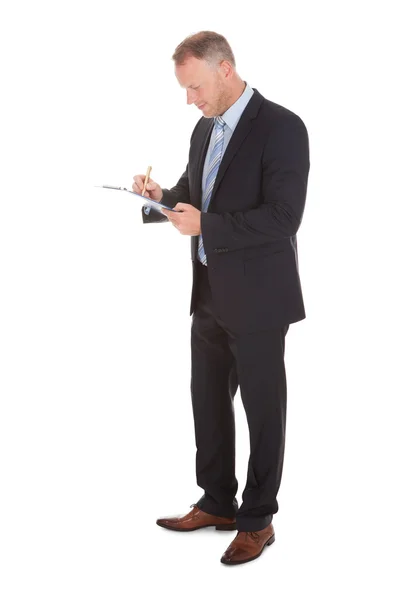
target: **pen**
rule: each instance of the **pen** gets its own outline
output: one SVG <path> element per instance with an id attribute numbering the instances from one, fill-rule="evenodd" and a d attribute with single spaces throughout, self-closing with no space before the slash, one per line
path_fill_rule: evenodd
<path id="1" fill-rule="evenodd" d="M 145 178 L 144 185 L 142 193 L 142 196 L 144 196 L 146 189 L 146 188 L 152 168 L 150 165 L 147 170 L 147 172 Z"/>

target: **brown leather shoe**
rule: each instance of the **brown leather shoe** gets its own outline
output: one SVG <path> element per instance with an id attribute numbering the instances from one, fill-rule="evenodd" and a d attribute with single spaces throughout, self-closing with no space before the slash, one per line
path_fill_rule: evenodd
<path id="1" fill-rule="evenodd" d="M 221 562 L 227 565 L 235 565 L 245 563 L 255 559 L 259 557 L 266 546 L 270 546 L 275 540 L 274 528 L 271 523 L 269 526 L 262 530 L 255 532 L 239 532 L 236 537 L 227 549 L 221 559 Z"/>
<path id="2" fill-rule="evenodd" d="M 211 515 L 202 511 L 193 504 L 193 509 L 186 515 L 179 517 L 173 517 L 161 518 L 156 521 L 157 525 L 171 530 L 188 532 L 207 527 L 214 526 L 216 530 L 225 530 L 229 531 L 236 530 L 236 522 L 235 518 L 227 518 Z"/>

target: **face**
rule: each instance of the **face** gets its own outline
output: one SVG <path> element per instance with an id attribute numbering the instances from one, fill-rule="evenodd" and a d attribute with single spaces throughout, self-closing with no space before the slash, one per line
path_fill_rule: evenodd
<path id="1" fill-rule="evenodd" d="M 187 92 L 187 102 L 189 105 L 194 103 L 202 112 L 204 116 L 210 118 L 223 114 L 229 107 L 229 80 L 232 70 L 232 68 L 228 62 L 224 61 L 217 67 L 212 67 L 205 61 L 192 57 L 188 57 L 183 65 L 175 65 L 175 73 L 179 83 Z"/>

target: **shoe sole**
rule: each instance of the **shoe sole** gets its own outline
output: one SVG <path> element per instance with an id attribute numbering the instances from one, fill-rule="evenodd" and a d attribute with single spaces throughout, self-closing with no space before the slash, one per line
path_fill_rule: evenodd
<path id="1" fill-rule="evenodd" d="M 225 560 L 221 557 L 221 563 L 226 564 L 224 565 L 232 566 L 246 563 L 256 559 L 260 556 L 266 547 L 272 545 L 275 541 L 275 534 L 273 534 L 267 541 L 264 545 L 261 551 L 256 555 L 250 558 L 242 560 L 236 561 L 231 561 Z"/>
<path id="2" fill-rule="evenodd" d="M 197 527 L 186 529 L 181 528 L 167 525 L 159 523 L 155 523 L 159 526 L 170 530 L 182 532 L 189 532 L 209 527 L 215 527 L 216 530 L 221 531 L 233 531 L 237 529 L 236 523 L 230 524 L 220 524 L 218 525 L 214 524 L 204 525 Z"/>

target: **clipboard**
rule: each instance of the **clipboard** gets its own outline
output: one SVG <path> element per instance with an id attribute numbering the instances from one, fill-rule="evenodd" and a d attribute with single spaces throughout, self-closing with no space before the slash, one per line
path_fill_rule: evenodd
<path id="1" fill-rule="evenodd" d="M 160 202 L 155 201 L 151 199 L 136 193 L 126 188 L 106 185 L 96 186 L 95 187 L 114 190 L 126 192 L 140 199 L 144 205 L 145 214 L 149 214 L 151 208 L 156 210 L 162 214 L 161 208 L 174 212 L 179 212 Z"/>

